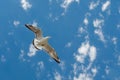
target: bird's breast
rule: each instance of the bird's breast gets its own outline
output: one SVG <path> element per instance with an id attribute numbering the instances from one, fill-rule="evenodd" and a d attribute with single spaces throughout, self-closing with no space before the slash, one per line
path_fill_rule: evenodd
<path id="1" fill-rule="evenodd" d="M 39 50 L 41 50 L 43 48 L 39 45 L 38 45 L 41 41 L 34 39 L 33 42 L 34 47 Z"/>

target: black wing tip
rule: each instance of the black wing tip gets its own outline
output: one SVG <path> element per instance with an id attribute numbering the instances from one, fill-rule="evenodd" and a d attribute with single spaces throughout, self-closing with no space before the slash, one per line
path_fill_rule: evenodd
<path id="1" fill-rule="evenodd" d="M 25 26 L 28 26 L 28 24 L 25 24 Z"/>
<path id="2" fill-rule="evenodd" d="M 26 27 L 31 26 L 29 24 L 25 24 Z"/>
<path id="3" fill-rule="evenodd" d="M 52 58 L 58 63 L 60 63 L 60 59 L 56 59 Z"/>

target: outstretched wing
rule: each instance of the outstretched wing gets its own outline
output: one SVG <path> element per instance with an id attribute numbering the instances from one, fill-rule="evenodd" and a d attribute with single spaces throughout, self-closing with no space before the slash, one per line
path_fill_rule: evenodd
<path id="1" fill-rule="evenodd" d="M 42 36 L 42 32 L 39 28 L 32 25 L 26 24 L 25 25 L 26 27 L 35 33 L 37 39 L 40 39 Z"/>
<path id="2" fill-rule="evenodd" d="M 48 43 L 46 43 L 42 45 L 43 49 L 54 59 L 57 63 L 60 63 L 60 60 L 55 51 Z"/>

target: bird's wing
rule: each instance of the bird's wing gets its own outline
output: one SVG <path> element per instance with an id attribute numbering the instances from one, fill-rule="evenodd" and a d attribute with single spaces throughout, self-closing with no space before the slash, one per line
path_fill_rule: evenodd
<path id="1" fill-rule="evenodd" d="M 54 59 L 57 63 L 60 63 L 60 60 L 55 51 L 48 43 L 46 43 L 42 45 L 43 49 Z"/>
<path id="2" fill-rule="evenodd" d="M 40 39 L 42 36 L 42 32 L 39 28 L 32 25 L 26 24 L 25 25 L 26 27 L 35 33 L 37 39 Z"/>

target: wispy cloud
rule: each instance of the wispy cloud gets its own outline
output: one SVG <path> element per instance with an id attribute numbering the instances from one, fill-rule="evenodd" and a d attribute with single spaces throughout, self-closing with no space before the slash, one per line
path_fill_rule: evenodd
<path id="1" fill-rule="evenodd" d="M 109 2 L 111 1 L 106 1 L 102 6 L 102 11 L 105 12 L 103 11 L 107 10 L 111 3 Z"/>
<path id="2" fill-rule="evenodd" d="M 107 75 L 108 75 L 110 71 L 110 68 L 107 66 L 106 65 L 105 72 Z"/>
<path id="3" fill-rule="evenodd" d="M 84 19 L 84 24 L 87 25 L 88 25 L 89 22 L 87 17 L 85 18 Z"/>
<path id="4" fill-rule="evenodd" d="M 97 51 L 96 53 L 96 47 L 95 46 L 91 46 L 89 50 L 89 55 L 91 63 L 92 62 L 96 59 L 96 55 Z"/>
<path id="5" fill-rule="evenodd" d="M 64 46 L 68 48 L 72 46 L 72 42 L 69 42 Z"/>
<path id="6" fill-rule="evenodd" d="M 76 36 L 80 37 L 87 33 L 86 26 L 84 27 L 85 26 L 80 26 L 78 29 L 78 35 Z"/>
<path id="7" fill-rule="evenodd" d="M 41 61 L 36 64 L 38 65 L 40 69 L 43 69 L 44 68 L 44 64 L 43 61 Z"/>
<path id="8" fill-rule="evenodd" d="M 105 39 L 102 31 L 102 27 L 104 24 L 104 20 L 102 19 L 96 19 L 93 21 L 93 25 L 95 28 L 94 33 L 97 34 L 102 42 L 105 42 Z"/>
<path id="9" fill-rule="evenodd" d="M 103 33 L 101 29 L 97 29 L 93 32 L 96 34 L 97 34 L 102 42 L 105 42 L 105 39 Z"/>
<path id="10" fill-rule="evenodd" d="M 99 0 L 96 2 L 92 1 L 89 6 L 89 9 L 92 10 L 96 8 L 99 4 L 100 1 Z"/>
<path id="11" fill-rule="evenodd" d="M 63 61 L 61 61 L 60 65 L 59 65 L 61 69 L 61 70 L 65 70 L 65 62 Z"/>
<path id="12" fill-rule="evenodd" d="M 30 57 L 37 55 L 36 54 L 37 49 L 32 45 L 34 44 L 30 44 L 29 51 L 27 55 Z"/>
<path id="13" fill-rule="evenodd" d="M 118 12 L 120 15 L 120 7 L 119 5 Z"/>
<path id="14" fill-rule="evenodd" d="M 78 3 L 80 3 L 80 0 L 74 0 Z"/>
<path id="15" fill-rule="evenodd" d="M 91 13 L 87 12 L 85 15 L 85 17 L 83 21 L 83 22 L 86 27 L 89 23 L 89 18 L 91 15 Z"/>
<path id="16" fill-rule="evenodd" d="M 54 80 L 62 80 L 62 76 L 59 74 L 61 73 L 55 72 L 54 76 Z"/>
<path id="17" fill-rule="evenodd" d="M 37 27 L 38 23 L 35 21 L 33 21 L 32 25 Z"/>
<path id="18" fill-rule="evenodd" d="M 27 60 L 24 58 L 24 54 L 25 56 L 24 50 L 21 49 L 19 57 L 19 59 L 23 61 L 23 62 Z"/>
<path id="19" fill-rule="evenodd" d="M 95 60 L 96 56 L 96 47 L 94 46 L 90 46 L 89 42 L 86 42 L 82 43 L 82 44 L 78 49 L 78 53 L 80 54 L 76 54 L 75 57 L 76 60 L 81 63 L 84 63 L 84 61 L 87 56 L 89 56 L 91 62 L 93 62 Z"/>
<path id="20" fill-rule="evenodd" d="M 120 29 L 120 24 L 117 24 L 117 28 Z"/>
<path id="21" fill-rule="evenodd" d="M 6 59 L 4 55 L 1 55 L 0 58 L 1 63 L 2 62 L 6 62 Z"/>
<path id="22" fill-rule="evenodd" d="M 81 34 L 86 31 L 85 30 L 83 27 L 79 27 L 78 32 Z"/>
<path id="23" fill-rule="evenodd" d="M 94 80 L 92 79 L 96 76 L 97 72 L 98 72 L 96 67 L 92 67 L 92 65 L 96 58 L 97 50 L 95 46 L 94 45 L 90 45 L 89 41 L 86 41 L 81 44 L 81 45 L 78 49 L 77 54 L 73 55 L 75 56 L 75 60 L 78 61 L 74 63 L 73 66 L 73 71 L 74 75 L 73 80 Z M 88 59 L 88 63 L 86 62 Z M 81 64 L 78 64 L 79 63 Z"/>
<path id="24" fill-rule="evenodd" d="M 119 65 L 120 67 L 120 54 L 118 57 L 118 61 L 117 65 Z"/>
<path id="25" fill-rule="evenodd" d="M 117 43 L 117 39 L 118 38 L 114 37 L 112 39 L 113 44 L 116 45 Z"/>
<path id="26" fill-rule="evenodd" d="M 13 22 L 14 26 L 18 26 L 20 23 L 20 21 L 14 20 Z"/>
<path id="27" fill-rule="evenodd" d="M 74 77 L 74 80 L 93 80 L 92 76 L 90 75 L 92 74 L 85 73 L 81 73 L 77 76 L 79 77 Z"/>
<path id="28" fill-rule="evenodd" d="M 98 72 L 96 67 L 94 68 L 91 69 L 91 70 L 93 74 L 94 78 L 96 76 L 97 72 Z"/>
<path id="29" fill-rule="evenodd" d="M 42 61 L 40 61 L 35 65 L 36 69 L 36 74 L 37 80 L 40 79 L 41 75 L 45 68 L 44 62 Z"/>
<path id="30" fill-rule="evenodd" d="M 61 7 L 65 9 L 65 12 L 61 15 L 64 15 L 71 3 L 75 2 L 79 3 L 81 1 L 79 0 L 63 0 L 63 4 L 62 2 Z"/>
<path id="31" fill-rule="evenodd" d="M 61 5 L 61 7 L 65 9 L 65 11 L 74 0 L 64 0 L 64 1 Z"/>
<path id="32" fill-rule="evenodd" d="M 102 19 L 95 19 L 93 22 L 93 26 L 97 28 L 101 28 L 103 26 L 104 20 Z"/>
<path id="33" fill-rule="evenodd" d="M 83 63 L 84 63 L 84 59 L 85 59 L 88 53 L 90 47 L 89 42 L 84 42 L 86 43 L 82 43 L 82 44 L 78 49 L 78 53 L 75 57 L 78 62 Z"/>
<path id="34" fill-rule="evenodd" d="M 21 4 L 23 9 L 26 10 L 30 9 L 32 6 L 27 0 L 21 0 Z"/>

